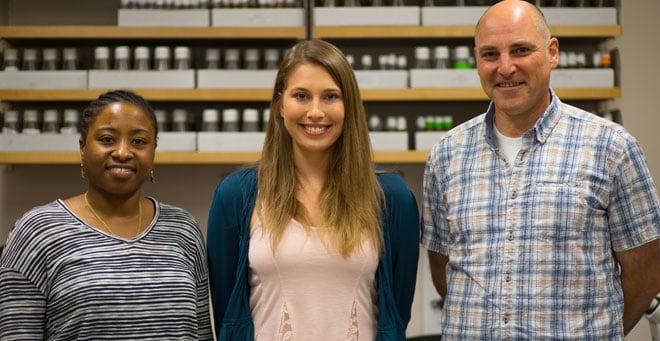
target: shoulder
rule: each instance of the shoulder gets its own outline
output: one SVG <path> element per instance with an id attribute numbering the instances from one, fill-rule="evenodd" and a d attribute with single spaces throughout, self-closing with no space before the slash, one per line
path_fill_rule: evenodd
<path id="1" fill-rule="evenodd" d="M 175 206 L 170 204 L 159 202 L 153 198 L 149 198 L 155 202 L 159 213 L 160 217 L 171 219 L 169 218 L 173 218 L 178 219 L 185 223 L 193 224 L 198 225 L 195 219 L 190 212 L 180 207 Z"/>
<path id="2" fill-rule="evenodd" d="M 386 195 L 393 194 L 409 192 L 410 191 L 402 177 L 397 174 L 390 172 L 385 171 L 381 171 L 376 175 L 383 191 Z"/>
<path id="3" fill-rule="evenodd" d="M 257 173 L 256 169 L 252 168 L 244 168 L 231 173 L 222 180 L 218 185 L 218 190 L 233 191 L 249 188 L 256 186 L 257 182 Z"/>

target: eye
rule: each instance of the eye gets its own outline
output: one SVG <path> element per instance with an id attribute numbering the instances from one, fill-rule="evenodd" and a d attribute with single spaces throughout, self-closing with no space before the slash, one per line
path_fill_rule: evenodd
<path id="1" fill-rule="evenodd" d="M 498 56 L 498 54 L 494 51 L 484 51 L 480 55 L 482 59 L 491 60 L 493 60 L 497 58 Z"/>
<path id="2" fill-rule="evenodd" d="M 329 93 L 324 97 L 329 101 L 333 101 L 341 99 L 341 95 L 337 93 Z"/>
<path id="3" fill-rule="evenodd" d="M 522 55 L 526 55 L 532 52 L 532 51 L 533 50 L 528 47 L 524 46 L 520 46 L 520 47 L 515 48 L 512 53 L 514 55 L 518 55 L 518 56 Z"/>
<path id="4" fill-rule="evenodd" d="M 107 135 L 103 135 L 98 138 L 98 141 L 102 143 L 103 144 L 110 144 L 114 142 L 114 138 L 111 136 Z"/>
<path id="5" fill-rule="evenodd" d="M 133 144 L 139 146 L 143 146 L 148 144 L 148 143 L 145 139 L 139 138 L 137 138 L 133 140 Z"/>
<path id="6" fill-rule="evenodd" d="M 308 97 L 306 93 L 301 92 L 297 92 L 293 94 L 293 98 L 300 101 L 306 100 Z"/>

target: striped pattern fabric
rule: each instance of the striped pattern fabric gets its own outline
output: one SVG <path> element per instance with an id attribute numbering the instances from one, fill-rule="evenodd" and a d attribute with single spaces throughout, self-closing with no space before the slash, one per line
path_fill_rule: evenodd
<path id="1" fill-rule="evenodd" d="M 428 249 L 450 257 L 447 272 L 448 292 L 445 298 L 442 336 L 450 340 L 622 340 L 623 297 L 614 251 L 624 251 L 660 237 L 660 207 L 640 145 L 621 126 L 559 101 L 553 93 L 553 102 L 532 129 L 524 134 L 522 147 L 513 163 L 509 165 L 493 140 L 493 108 L 449 132 L 431 151 L 426 167 L 423 194 L 423 220 L 422 245 Z"/>
<path id="2" fill-rule="evenodd" d="M 30 210 L 16 224 L 10 235 L 0 263 L 0 340 L 212 340 L 208 300 L 208 275 L 203 238 L 195 220 L 189 213 L 179 208 L 157 202 L 150 198 L 156 205 L 156 216 L 144 232 L 138 237 L 128 240 L 112 236 L 91 227 L 72 213 L 60 200 Z"/>

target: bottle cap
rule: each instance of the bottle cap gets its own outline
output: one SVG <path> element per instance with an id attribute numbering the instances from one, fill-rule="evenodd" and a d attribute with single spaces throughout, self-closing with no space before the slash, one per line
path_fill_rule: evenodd
<path id="1" fill-rule="evenodd" d="M 144 46 L 138 46 L 134 48 L 134 55 L 135 59 L 149 59 L 150 57 L 150 52 L 148 47 Z"/>
<path id="2" fill-rule="evenodd" d="M 279 51 L 276 49 L 266 49 L 265 52 L 264 58 L 266 61 L 275 62 L 279 60 Z"/>
<path id="3" fill-rule="evenodd" d="M 24 121 L 37 121 L 38 119 L 38 111 L 34 109 L 25 109 L 23 113 L 23 117 Z"/>
<path id="4" fill-rule="evenodd" d="M 64 113 L 63 114 L 65 123 L 66 122 L 78 122 L 79 120 L 79 111 L 76 109 L 64 109 Z"/>
<path id="5" fill-rule="evenodd" d="M 456 58 L 457 59 L 468 59 L 470 56 L 470 51 L 468 46 L 456 46 L 454 50 L 454 54 Z"/>
<path id="6" fill-rule="evenodd" d="M 43 49 L 43 58 L 44 60 L 53 61 L 57 60 L 57 49 L 53 48 L 47 48 Z"/>
<path id="7" fill-rule="evenodd" d="M 4 50 L 4 60 L 14 60 L 14 61 L 18 59 L 18 50 L 13 48 L 9 48 Z"/>
<path id="8" fill-rule="evenodd" d="M 170 58 L 170 47 L 168 46 L 156 46 L 154 50 L 155 59 L 157 59 L 164 60 L 162 59 L 169 60 Z"/>
<path id="9" fill-rule="evenodd" d="M 219 61 L 220 59 L 220 49 L 216 48 L 207 48 L 205 52 L 205 56 L 207 61 Z"/>
<path id="10" fill-rule="evenodd" d="M 35 49 L 27 48 L 23 50 L 23 60 L 26 60 L 33 61 L 37 60 L 37 50 Z"/>
<path id="11" fill-rule="evenodd" d="M 203 110 L 203 122 L 218 122 L 219 115 L 219 111 L 217 109 L 209 108 L 208 108 Z"/>
<path id="12" fill-rule="evenodd" d="M 153 111 L 157 122 L 162 123 L 167 121 L 167 113 L 165 110 L 161 109 L 157 109 Z"/>
<path id="13" fill-rule="evenodd" d="M 222 113 L 223 119 L 226 122 L 238 122 L 238 118 L 239 114 L 238 109 L 232 108 L 226 108 L 228 109 L 224 109 Z"/>
<path id="14" fill-rule="evenodd" d="M 114 55 L 115 59 L 124 59 L 129 58 L 130 52 L 130 48 L 127 46 L 116 46 L 114 50 Z"/>
<path id="15" fill-rule="evenodd" d="M 105 46 L 97 46 L 94 51 L 95 57 L 97 59 L 108 59 L 109 57 L 109 47 Z"/>
<path id="16" fill-rule="evenodd" d="M 187 111 L 184 109 L 174 109 L 172 112 L 172 118 L 173 122 L 177 122 L 178 123 L 187 121 Z"/>
<path id="17" fill-rule="evenodd" d="M 259 50 L 257 49 L 246 49 L 245 52 L 245 60 L 248 61 L 258 61 L 259 59 Z"/>
<path id="18" fill-rule="evenodd" d="M 417 46 L 414 51 L 416 60 L 417 59 L 430 59 L 430 48 L 425 46 Z"/>
<path id="19" fill-rule="evenodd" d="M 4 121 L 7 122 L 15 123 L 19 121 L 18 120 L 19 112 L 16 110 L 6 110 L 4 114 Z"/>
<path id="20" fill-rule="evenodd" d="M 76 48 L 64 48 L 63 51 L 63 59 L 66 60 L 70 61 L 71 60 L 77 60 L 78 58 L 78 52 Z"/>
<path id="21" fill-rule="evenodd" d="M 243 118 L 244 122 L 258 122 L 258 110 L 253 108 L 247 108 L 243 110 Z"/>
<path id="22" fill-rule="evenodd" d="M 237 61 L 239 60 L 239 50 L 237 49 L 226 49 L 225 52 L 225 58 L 226 60 Z"/>
<path id="23" fill-rule="evenodd" d="M 448 59 L 449 57 L 449 47 L 447 46 L 442 45 L 440 46 L 436 46 L 434 50 L 434 55 L 436 59 Z"/>
<path id="24" fill-rule="evenodd" d="M 186 59 L 190 58 L 190 48 L 187 46 L 176 46 L 174 50 L 175 59 Z"/>
<path id="25" fill-rule="evenodd" d="M 44 122 L 57 122 L 58 120 L 58 111 L 55 109 L 47 109 L 45 110 L 44 111 Z"/>

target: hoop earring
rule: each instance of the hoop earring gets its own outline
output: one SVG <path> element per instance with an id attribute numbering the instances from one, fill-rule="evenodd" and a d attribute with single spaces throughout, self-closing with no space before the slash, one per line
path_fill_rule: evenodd
<path id="1" fill-rule="evenodd" d="M 80 173 L 81 179 L 85 180 L 85 176 L 84 165 L 82 161 L 81 160 L 80 169 Z"/>
<path id="2" fill-rule="evenodd" d="M 155 183 L 156 182 L 155 177 L 154 170 L 152 170 L 154 169 L 150 170 L 149 176 L 150 180 L 151 183 Z"/>

